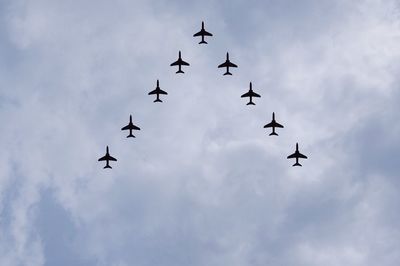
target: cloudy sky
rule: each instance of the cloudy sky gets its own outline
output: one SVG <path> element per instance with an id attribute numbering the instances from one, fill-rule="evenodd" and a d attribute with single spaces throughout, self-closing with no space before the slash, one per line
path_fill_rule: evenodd
<path id="1" fill-rule="evenodd" d="M 1 0 L 0 6 L 0 265 L 121 266 L 205 266 L 241 266 L 400 265 L 400 2 L 392 0 L 348 0 L 191 1 L 86 0 L 82 1 L 24 0 Z M 263 125 L 270 122 L 272 111 L 285 128 L 278 131 L 280 137 L 269 137 Z M 285 158 L 294 151 L 296 141 L 309 159 L 303 161 L 303 167 L 292 167 L 293 162 Z M 255 99 L 257 106 L 246 106 L 240 95 L 247 91 L 250 80 L 262 98 Z M 233 76 L 223 76 L 217 65 L 223 62 L 227 51 L 239 68 L 233 70 Z M 193 34 L 198 31 L 202 20 L 206 22 L 206 29 L 214 34 L 207 45 L 199 45 Z M 155 104 L 147 93 L 154 88 L 158 78 L 161 88 L 169 93 L 162 104 Z M 120 129 L 127 124 L 130 113 L 135 124 L 141 127 L 136 139 L 128 139 Z M 177 59 L 178 49 L 191 65 L 179 76 L 169 64 Z M 96 159 L 104 155 L 106 144 L 118 160 L 111 171 Z"/>

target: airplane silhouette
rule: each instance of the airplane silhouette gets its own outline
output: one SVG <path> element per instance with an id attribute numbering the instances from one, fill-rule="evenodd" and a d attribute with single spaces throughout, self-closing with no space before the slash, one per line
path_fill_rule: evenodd
<path id="1" fill-rule="evenodd" d="M 254 104 L 256 103 L 252 102 L 252 98 L 255 97 L 261 97 L 260 95 L 254 92 L 253 92 L 252 88 L 252 84 L 250 81 L 250 87 L 249 91 L 241 96 L 242 98 L 247 97 L 251 98 L 250 99 L 250 101 L 246 104 L 249 105 L 256 105 Z"/>
<path id="2" fill-rule="evenodd" d="M 275 132 L 275 128 L 283 128 L 284 126 L 280 124 L 275 121 L 275 114 L 273 111 L 272 116 L 272 121 L 264 126 L 264 128 L 270 128 L 271 126 L 272 130 L 272 131 L 273 132 L 268 135 L 270 136 L 274 135 L 277 136 L 279 135 Z"/>
<path id="3" fill-rule="evenodd" d="M 226 56 L 226 61 L 218 66 L 218 68 L 221 68 L 226 67 L 226 72 L 222 75 L 231 75 L 233 74 L 229 72 L 229 68 L 232 67 L 232 68 L 236 68 L 239 67 L 235 64 L 231 62 L 230 63 L 229 57 L 229 53 L 227 53 Z"/>
<path id="4" fill-rule="evenodd" d="M 204 28 L 204 22 L 202 22 L 202 26 L 201 30 L 193 35 L 193 37 L 201 36 L 202 38 L 200 42 L 198 43 L 201 44 L 207 44 L 207 43 L 204 39 L 205 36 L 214 36 L 211 33 L 207 32 Z"/>
<path id="5" fill-rule="evenodd" d="M 298 143 L 296 143 L 296 151 L 292 154 L 287 157 L 287 159 L 296 158 L 296 163 L 292 166 L 303 166 L 298 162 L 299 160 L 299 158 L 307 159 L 307 156 L 304 155 L 300 153 L 298 147 Z"/>
<path id="6" fill-rule="evenodd" d="M 140 128 L 136 126 L 132 123 L 132 115 L 130 115 L 130 120 L 129 124 L 121 129 L 122 130 L 129 130 L 129 136 L 128 134 L 127 138 L 131 137 L 134 138 L 136 137 L 132 134 L 132 130 L 140 130 Z"/>
<path id="7" fill-rule="evenodd" d="M 182 65 L 187 66 L 191 65 L 190 64 L 186 62 L 181 59 L 181 51 L 179 51 L 179 57 L 177 61 L 173 62 L 170 66 L 176 66 L 176 64 L 179 68 L 177 72 L 176 71 L 176 75 L 178 73 L 184 73 L 181 69 L 181 67 Z"/>
<path id="8" fill-rule="evenodd" d="M 160 89 L 159 84 L 159 80 L 157 80 L 157 84 L 156 89 L 148 93 L 148 95 L 154 95 L 154 94 L 156 95 L 156 99 L 152 102 L 162 102 L 162 100 L 158 98 L 160 94 L 167 95 L 168 93 Z"/>
<path id="9" fill-rule="evenodd" d="M 102 169 L 111 168 L 109 169 L 113 168 L 109 165 L 109 161 L 116 161 L 118 160 L 111 156 L 110 157 L 108 145 L 106 148 L 106 155 L 98 159 L 98 161 L 106 161 L 106 166 Z"/>

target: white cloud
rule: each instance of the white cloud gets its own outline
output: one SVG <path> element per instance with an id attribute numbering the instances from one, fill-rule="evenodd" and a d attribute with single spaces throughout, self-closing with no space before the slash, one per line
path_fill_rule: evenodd
<path id="1" fill-rule="evenodd" d="M 222 265 L 397 265 L 400 260 L 396 206 L 399 184 L 393 156 L 398 155 L 397 94 L 399 47 L 398 11 L 394 1 L 329 2 L 305 1 L 301 4 L 288 1 L 249 4 L 239 1 L 218 3 L 209 1 L 202 4 L 118 1 L 112 4 L 106 1 L 61 2 L 41 0 L 9 2 L 3 10 L 6 31 L 0 31 L 9 46 L 1 46 L 13 63 L 0 69 L 7 69 L 7 75 L 1 74 L 0 117 L 8 125 L 1 128 L 0 181 L 1 200 L 0 247 L 1 265 L 44 265 L 48 263 L 86 265 Z M 262 127 L 270 118 L 273 110 L 285 127 L 278 138 L 269 137 Z M 232 77 L 223 77 L 218 65 L 228 50 L 239 67 Z M 207 46 L 199 46 L 192 35 L 199 28 L 201 19 L 215 35 Z M 286 156 L 293 151 L 295 142 L 309 158 L 302 168 L 292 168 Z M 134 140 L 126 138 L 120 129 L 127 121 L 130 113 L 142 129 Z M 103 154 L 106 144 L 117 159 L 113 171 L 104 171 L 96 159 Z M 191 64 L 184 75 L 178 77 L 169 65 L 176 58 L 178 49 Z M 163 104 L 155 105 L 147 94 L 155 86 L 156 78 L 168 93 Z M 250 109 L 239 96 L 247 90 L 249 81 L 262 96 Z M 378 138 L 372 135 L 369 124 L 383 126 Z M 71 257 L 48 253 L 59 248 Z"/>

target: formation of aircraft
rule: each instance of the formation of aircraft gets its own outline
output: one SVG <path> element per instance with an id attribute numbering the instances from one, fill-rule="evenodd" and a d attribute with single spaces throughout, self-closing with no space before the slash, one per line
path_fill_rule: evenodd
<path id="1" fill-rule="evenodd" d="M 102 157 L 97 160 L 100 161 L 106 161 L 106 165 L 103 167 L 104 169 L 109 168 L 109 169 L 113 168 L 109 165 L 109 161 L 116 161 L 118 160 L 111 156 L 110 156 L 109 152 L 109 148 L 107 145 L 106 149 L 106 153 L 105 156 Z"/>
<path id="2" fill-rule="evenodd" d="M 272 128 L 272 133 L 269 134 L 269 136 L 273 136 L 273 135 L 277 136 L 279 135 L 275 132 L 275 128 L 283 128 L 284 126 L 276 122 L 275 118 L 275 114 L 273 111 L 272 116 L 272 121 L 264 126 L 264 128 Z"/>
<path id="3" fill-rule="evenodd" d="M 307 156 L 306 156 L 299 152 L 298 143 L 296 143 L 296 151 L 292 154 L 287 157 L 287 159 L 291 159 L 294 158 L 296 159 L 296 163 L 292 165 L 295 166 L 302 166 L 299 162 L 299 158 L 306 159 L 308 159 Z"/>
<path id="4" fill-rule="evenodd" d="M 226 67 L 226 72 L 222 75 L 231 75 L 233 74 L 229 72 L 229 68 L 237 68 L 238 66 L 230 61 L 229 58 L 229 53 L 227 53 L 226 56 L 226 61 L 218 66 L 218 68 L 222 68 Z"/>
<path id="5" fill-rule="evenodd" d="M 272 121 L 264 126 L 264 128 L 272 128 L 272 132 L 268 136 L 278 136 L 275 130 L 277 128 L 284 128 L 284 126 L 279 123 L 275 120 L 275 114 L 273 111 L 272 116 Z M 249 98 L 247 105 L 255 105 L 252 98 L 258 98 L 262 96 L 253 91 L 252 86 L 252 82 L 250 82 L 249 87 L 249 91 L 240 96 L 243 98 Z M 184 73 L 181 66 L 190 66 L 190 64 L 182 59 L 181 52 L 182 51 L 178 51 L 178 60 L 170 64 L 170 66 L 178 66 L 178 71 L 177 69 L 176 74 L 180 73 Z M 222 75 L 232 75 L 229 68 L 237 68 L 238 66 L 230 61 L 229 56 L 229 52 L 226 55 L 226 61 L 218 66 L 218 68 L 226 68 L 226 72 Z M 308 157 L 303 154 L 299 152 L 298 143 L 296 143 L 296 149 L 294 153 L 288 156 L 287 155 L 287 159 L 291 159 L 295 158 L 297 160 L 293 166 L 303 166 L 299 163 L 299 159 L 308 159 Z M 148 93 L 148 95 L 156 95 L 154 102 L 162 102 L 159 95 L 168 95 L 168 93 L 160 88 L 159 84 L 159 80 L 157 80 L 156 88 Z M 201 30 L 193 35 L 193 37 L 201 37 L 199 44 L 208 44 L 205 40 L 205 36 L 214 36 L 210 32 L 206 31 L 204 27 L 204 22 L 202 22 Z M 124 126 L 121 130 L 129 130 L 129 134 L 126 138 L 134 138 L 136 137 L 132 134 L 133 130 L 141 130 L 138 126 L 134 125 L 132 121 L 132 115 L 130 115 L 129 121 L 128 125 Z M 109 164 L 110 161 L 117 161 L 117 159 L 113 157 L 109 154 L 109 148 L 110 147 L 106 146 L 106 154 L 102 157 L 97 160 L 100 161 L 106 161 L 106 166 L 105 164 L 104 169 L 108 168 L 110 169 L 112 168 Z"/>
<path id="6" fill-rule="evenodd" d="M 159 84 L 159 80 L 157 80 L 157 82 L 156 89 L 155 89 L 148 93 L 148 95 L 156 95 L 156 99 L 152 102 L 162 102 L 162 101 L 159 97 L 159 95 L 167 95 L 168 93 L 160 89 Z"/>
<path id="7" fill-rule="evenodd" d="M 131 138 L 135 138 L 135 137 L 132 133 L 133 130 L 140 130 L 140 128 L 133 124 L 132 121 L 132 115 L 130 115 L 130 120 L 127 126 L 124 127 L 120 129 L 123 130 L 129 130 L 129 136 L 128 134 L 127 138 L 133 137 Z"/>
<path id="8" fill-rule="evenodd" d="M 207 42 L 205 40 L 205 36 L 213 36 L 213 35 L 205 30 L 204 25 L 204 20 L 202 23 L 202 27 L 200 31 L 194 34 L 193 37 L 196 37 L 201 36 L 201 42 L 200 40 L 199 44 L 207 44 Z"/>
<path id="9" fill-rule="evenodd" d="M 262 97 L 259 94 L 255 93 L 252 89 L 252 84 L 250 81 L 250 87 L 248 92 L 240 96 L 243 98 L 248 97 L 249 99 L 249 103 L 248 101 L 247 105 L 255 105 L 255 104 L 252 100 L 253 97 Z"/>
<path id="10" fill-rule="evenodd" d="M 184 73 L 181 69 L 182 66 L 190 66 L 190 64 L 182 60 L 181 55 L 181 51 L 179 51 L 178 56 L 178 60 L 170 64 L 172 65 L 169 66 L 178 66 L 178 72 L 177 70 L 176 74 L 180 73 Z"/>

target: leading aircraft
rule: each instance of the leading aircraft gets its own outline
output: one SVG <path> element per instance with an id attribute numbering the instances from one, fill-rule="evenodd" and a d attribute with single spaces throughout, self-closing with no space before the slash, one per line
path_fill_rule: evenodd
<path id="1" fill-rule="evenodd" d="M 132 130 L 140 130 L 140 128 L 136 126 L 132 123 L 132 115 L 130 115 L 130 119 L 129 124 L 121 129 L 122 130 L 129 130 L 129 136 L 128 134 L 127 138 L 131 137 L 134 138 L 136 137 L 132 134 Z"/>
<path id="2" fill-rule="evenodd" d="M 181 67 L 182 65 L 187 66 L 191 65 L 190 64 L 182 60 L 181 55 L 181 51 L 179 51 L 178 58 L 178 60 L 172 63 L 170 66 L 176 66 L 177 64 L 178 68 L 178 72 L 177 70 L 176 74 L 179 73 L 184 73 L 181 69 Z"/>
<path id="3" fill-rule="evenodd" d="M 241 96 L 242 98 L 247 97 L 251 98 L 250 99 L 248 103 L 246 104 L 249 105 L 256 105 L 254 104 L 256 103 L 252 102 L 252 98 L 255 97 L 262 97 L 259 94 L 255 93 L 252 89 L 252 84 L 250 81 L 250 87 L 249 91 Z"/>
<path id="4" fill-rule="evenodd" d="M 292 154 L 287 157 L 287 159 L 291 159 L 294 158 L 296 159 L 296 163 L 292 165 L 295 166 L 303 166 L 298 162 L 299 160 L 299 158 L 306 159 L 307 159 L 307 156 L 306 156 L 299 152 L 298 145 L 298 143 L 296 143 L 296 151 Z"/>
<path id="5" fill-rule="evenodd" d="M 233 74 L 229 72 L 229 68 L 231 67 L 232 68 L 237 68 L 238 66 L 230 61 L 229 58 L 229 53 L 227 53 L 226 56 L 226 61 L 218 66 L 218 68 L 221 68 L 226 67 L 226 72 L 222 75 L 231 75 Z"/>
<path id="6" fill-rule="evenodd" d="M 98 159 L 98 161 L 106 161 L 106 167 L 105 165 L 104 169 L 109 168 L 111 169 L 112 168 L 109 164 L 109 161 L 116 161 L 118 160 L 111 156 L 110 157 L 108 145 L 106 148 L 106 155 Z"/>
<path id="7" fill-rule="evenodd" d="M 157 80 L 157 84 L 156 89 L 148 93 L 148 95 L 154 95 L 154 94 L 156 95 L 156 99 L 152 102 L 162 102 L 162 100 L 158 98 L 160 94 L 167 95 L 168 93 L 160 89 L 159 84 L 159 80 Z"/>
<path id="8" fill-rule="evenodd" d="M 284 126 L 280 124 L 275 121 L 275 114 L 273 111 L 272 116 L 272 121 L 264 126 L 264 128 L 272 128 L 272 133 L 269 134 L 269 136 L 276 135 L 274 136 L 278 136 L 279 135 L 275 132 L 275 128 L 283 128 Z"/>
<path id="9" fill-rule="evenodd" d="M 202 38 L 200 42 L 198 43 L 201 44 L 207 44 L 207 43 L 204 39 L 205 36 L 214 36 L 211 33 L 207 32 L 204 28 L 204 22 L 202 22 L 202 26 L 201 30 L 193 35 L 193 37 L 201 36 Z"/>

